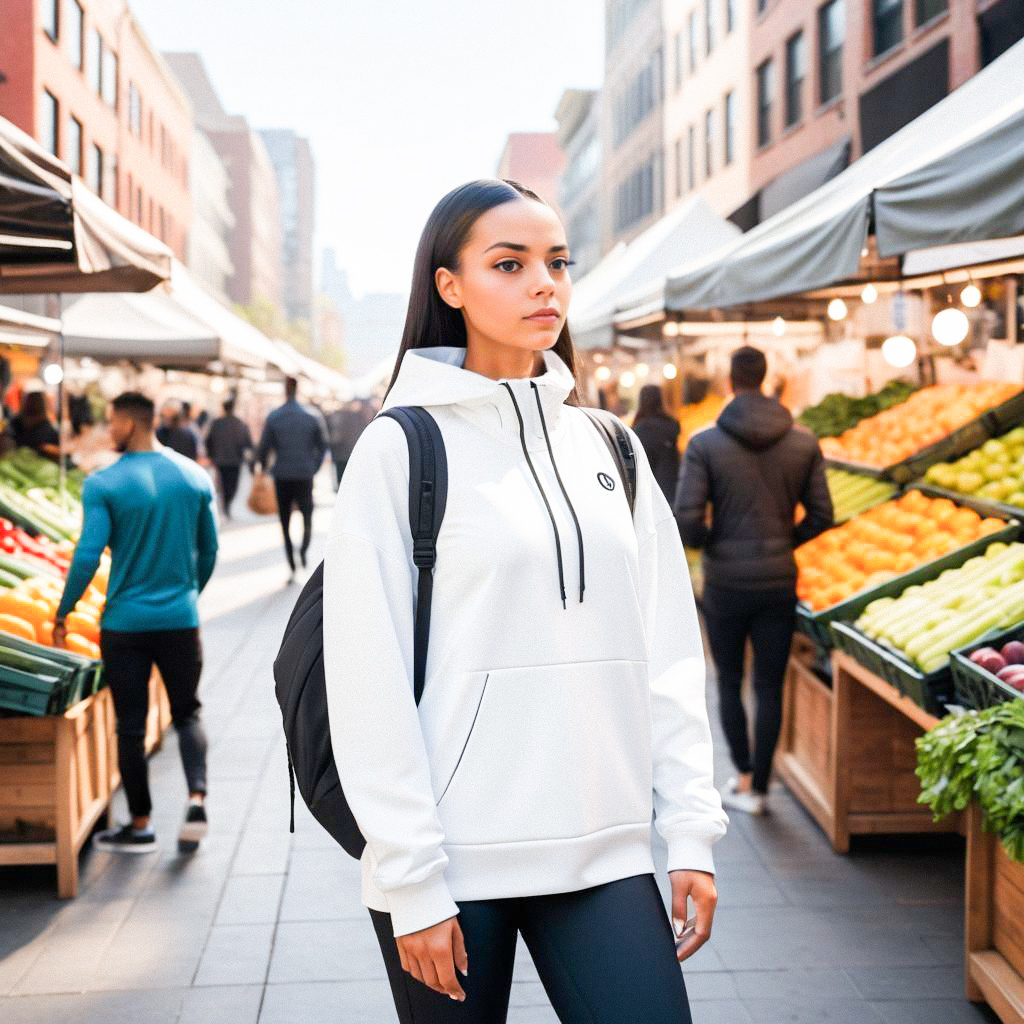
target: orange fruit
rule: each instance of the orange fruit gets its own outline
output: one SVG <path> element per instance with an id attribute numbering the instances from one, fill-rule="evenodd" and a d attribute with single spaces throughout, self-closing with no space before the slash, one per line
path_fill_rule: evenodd
<path id="1" fill-rule="evenodd" d="M 99 641 L 99 623 L 95 618 L 78 609 L 67 615 L 66 620 L 67 629 L 69 634 L 77 634 L 95 644 Z"/>
<path id="2" fill-rule="evenodd" d="M 29 641 L 37 642 L 37 631 L 31 623 L 23 619 L 5 612 L 0 612 L 0 631 L 5 632 Z"/>
<path id="3" fill-rule="evenodd" d="M 66 649 L 74 653 L 80 654 L 98 661 L 101 656 L 99 647 L 96 643 L 79 634 L 70 631 L 66 636 L 65 643 Z"/>

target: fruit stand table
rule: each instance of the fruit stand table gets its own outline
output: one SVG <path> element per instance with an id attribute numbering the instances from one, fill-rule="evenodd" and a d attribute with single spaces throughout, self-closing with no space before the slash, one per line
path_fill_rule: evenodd
<path id="1" fill-rule="evenodd" d="M 996 838 L 982 830 L 981 812 L 975 803 L 968 811 L 965 926 L 966 955 L 965 966 L 967 997 L 974 1001 L 986 1001 L 1005 1024 L 1024 1024 L 1024 864 L 1011 861 Z"/>
<path id="2" fill-rule="evenodd" d="M 78 884 L 78 853 L 98 821 L 106 815 L 111 797 L 120 784 L 114 709 L 109 688 L 104 688 L 57 716 L 0 718 L 0 832 L 24 841 L 0 842 L 0 865 L 56 864 L 59 898 L 75 898 Z M 147 753 L 157 750 L 170 723 L 170 708 L 162 682 L 155 670 L 150 682 L 150 697 L 145 744 Z"/>
<path id="3" fill-rule="evenodd" d="M 836 852 L 848 853 L 851 835 L 962 831 L 957 819 L 934 823 L 931 811 L 916 801 L 920 790 L 916 773 L 915 738 L 939 721 L 842 651 L 833 651 L 831 687 L 812 668 L 814 646 L 798 634 L 789 663 L 784 700 L 784 723 L 775 765 L 788 788 L 824 830 Z"/>

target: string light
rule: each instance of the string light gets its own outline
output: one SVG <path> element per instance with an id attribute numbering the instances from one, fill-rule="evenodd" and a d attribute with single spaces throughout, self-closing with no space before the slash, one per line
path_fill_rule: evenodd
<path id="1" fill-rule="evenodd" d="M 917 357 L 917 346 L 913 339 L 902 333 L 886 338 L 881 347 L 883 359 L 891 366 L 902 369 L 911 365 Z"/>
<path id="2" fill-rule="evenodd" d="M 775 336 L 780 338 L 785 334 L 786 324 L 782 316 L 777 316 L 772 323 L 772 331 Z"/>
<path id="3" fill-rule="evenodd" d="M 827 308 L 827 314 L 830 320 L 838 322 L 843 320 L 847 317 L 848 311 L 847 306 L 843 299 L 837 297 L 830 301 Z"/>
<path id="4" fill-rule="evenodd" d="M 631 371 L 628 370 L 623 372 L 619 379 L 620 386 L 628 389 L 633 387 L 636 382 L 636 375 Z"/>
<path id="5" fill-rule="evenodd" d="M 964 341 L 968 334 L 970 325 L 966 314 L 961 310 L 952 306 L 948 306 L 935 314 L 931 326 L 932 335 L 939 344 L 949 347 L 955 346 Z"/>
<path id="6" fill-rule="evenodd" d="M 869 282 L 864 287 L 861 293 L 861 300 L 866 304 L 872 304 L 878 299 L 878 292 L 876 287 L 873 283 Z"/>
<path id="7" fill-rule="evenodd" d="M 45 383 L 50 386 L 56 386 L 61 384 L 64 379 L 64 372 L 62 366 L 58 363 L 50 363 L 44 367 L 42 375 Z"/>
<path id="8" fill-rule="evenodd" d="M 663 375 L 665 379 L 670 380 L 675 379 L 678 373 L 677 368 L 674 363 L 666 363 L 663 368 Z"/>
<path id="9" fill-rule="evenodd" d="M 649 374 L 649 367 L 646 363 L 640 362 L 635 365 L 635 373 L 638 379 L 646 379 Z"/>
<path id="10" fill-rule="evenodd" d="M 981 290 L 972 282 L 971 282 L 963 288 L 960 294 L 960 300 L 963 305 L 969 308 L 975 308 L 980 305 L 982 298 Z"/>
<path id="11" fill-rule="evenodd" d="M 674 320 L 666 320 L 662 326 L 662 335 L 668 337 L 677 337 L 680 331 L 679 324 Z"/>
<path id="12" fill-rule="evenodd" d="M 595 374 L 596 379 L 600 381 L 607 381 L 611 376 L 611 371 L 609 367 L 604 365 L 601 365 L 596 369 Z"/>

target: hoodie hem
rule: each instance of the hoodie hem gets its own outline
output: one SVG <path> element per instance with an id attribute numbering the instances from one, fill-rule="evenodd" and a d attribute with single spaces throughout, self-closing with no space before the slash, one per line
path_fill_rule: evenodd
<path id="1" fill-rule="evenodd" d="M 554 839 L 474 845 L 445 844 L 443 848 L 449 859 L 444 873 L 451 898 L 458 901 L 486 900 L 535 896 L 576 891 L 655 870 L 651 846 L 651 823 L 647 822 L 619 825 L 572 839 Z M 387 896 L 374 885 L 369 859 L 363 858 L 361 900 L 370 909 L 389 912 Z"/>

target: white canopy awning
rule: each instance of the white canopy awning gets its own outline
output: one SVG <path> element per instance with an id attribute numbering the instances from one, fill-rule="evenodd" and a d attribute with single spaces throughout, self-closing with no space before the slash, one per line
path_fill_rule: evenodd
<path id="1" fill-rule="evenodd" d="M 11 294 L 108 291 L 127 292 L 147 291 L 170 275 L 171 252 L 166 246 L 106 205 L 67 166 L 43 150 L 30 136 L 0 117 L 0 292 Z"/>
<path id="2" fill-rule="evenodd" d="M 715 213 L 701 197 L 692 197 L 682 203 L 628 244 L 620 244 L 574 286 L 569 319 L 575 345 L 581 349 L 610 347 L 614 339 L 614 318 L 616 309 L 625 298 L 639 289 L 662 288 L 666 277 L 682 263 L 713 250 L 739 235 L 739 229 Z"/>
<path id="3" fill-rule="evenodd" d="M 719 308 L 815 290 L 850 278 L 857 273 L 869 230 L 873 226 L 879 255 L 885 259 L 923 248 L 1024 234 L 1024 44 L 1022 40 L 940 102 L 853 163 L 835 178 L 716 252 L 694 260 L 671 277 L 667 287 L 668 308 L 679 311 Z"/>
<path id="4" fill-rule="evenodd" d="M 58 320 L 21 311 L 0 305 L 0 344 L 40 348 L 46 347 L 58 339 L 62 324 Z"/>

